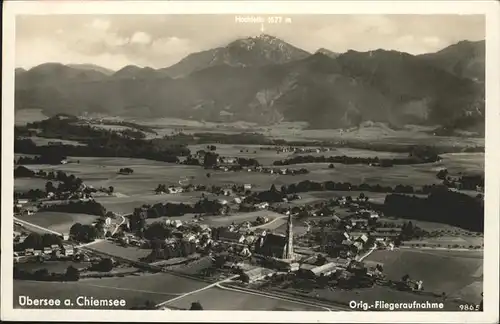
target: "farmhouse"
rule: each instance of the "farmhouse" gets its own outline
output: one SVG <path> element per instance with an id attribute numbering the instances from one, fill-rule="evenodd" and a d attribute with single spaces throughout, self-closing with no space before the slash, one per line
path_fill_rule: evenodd
<path id="1" fill-rule="evenodd" d="M 304 264 L 300 265 L 299 272 L 300 274 L 310 278 L 316 277 L 321 275 L 325 275 L 326 276 L 336 271 L 338 265 L 334 262 L 328 262 L 323 265 L 319 266 L 307 264 Z"/>
<path id="2" fill-rule="evenodd" d="M 368 237 L 365 233 L 361 232 L 351 232 L 351 239 L 354 241 L 358 241 L 363 243 L 363 244 L 367 242 L 368 241 Z"/>

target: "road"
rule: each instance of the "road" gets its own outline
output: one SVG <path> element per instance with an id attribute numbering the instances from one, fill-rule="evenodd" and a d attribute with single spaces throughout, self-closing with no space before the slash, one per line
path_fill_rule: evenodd
<path id="1" fill-rule="evenodd" d="M 227 282 L 238 277 L 239 277 L 239 275 L 235 275 L 233 276 L 225 279 L 209 285 L 199 289 L 186 293 L 174 298 L 161 303 L 156 305 L 157 309 L 168 304 L 172 302 L 185 297 L 211 288 L 216 287 L 222 283 Z"/>
<path id="2" fill-rule="evenodd" d="M 217 282 L 216 287 L 221 289 L 231 291 L 248 294 L 254 295 L 266 298 L 274 299 L 304 305 L 321 309 L 325 311 L 330 311 L 334 310 L 345 311 L 345 308 L 336 307 L 332 306 L 327 307 L 313 302 L 308 302 L 292 297 L 283 297 L 270 294 L 266 293 L 266 294 L 255 291 L 250 291 L 246 289 L 239 289 L 232 287 L 228 287 L 224 286 Z"/>
<path id="3" fill-rule="evenodd" d="M 267 223 L 255 226 L 249 228 L 249 230 L 253 230 L 264 227 L 268 226 L 279 220 L 287 218 L 289 216 L 280 216 L 276 218 Z"/>
<path id="4" fill-rule="evenodd" d="M 377 247 L 375 244 L 369 251 L 362 256 L 360 257 L 358 261 L 362 262 L 360 261 L 362 261 L 377 249 Z"/>
<path id="5" fill-rule="evenodd" d="M 129 214 L 125 215 L 117 214 L 121 219 L 121 220 L 120 224 L 117 225 L 114 230 L 113 229 L 112 235 L 114 235 L 120 227 L 122 225 L 126 222 L 126 217 L 130 215 L 132 214 Z"/>
<path id="6" fill-rule="evenodd" d="M 16 221 L 24 225 L 33 227 L 49 233 L 59 235 L 59 236 L 63 236 L 63 233 L 60 233 L 40 226 L 14 217 L 13 216 L 15 223 Z"/>

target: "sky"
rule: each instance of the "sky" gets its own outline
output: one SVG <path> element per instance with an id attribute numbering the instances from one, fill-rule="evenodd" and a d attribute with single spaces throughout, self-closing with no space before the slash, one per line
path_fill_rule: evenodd
<path id="1" fill-rule="evenodd" d="M 88 15 L 25 15 L 16 17 L 16 66 L 28 69 L 41 63 L 56 62 L 66 64 L 89 63 L 116 70 L 128 65 L 148 66 L 155 68 L 167 67 L 176 63 L 188 54 L 226 45 L 233 40 L 261 34 L 263 28 L 264 32 L 310 52 L 323 48 L 340 53 L 350 50 L 367 51 L 378 49 L 395 50 L 416 54 L 434 52 L 462 40 L 485 40 L 485 18 L 481 15 L 298 15 L 282 15 L 282 23 L 237 23 L 234 15 Z M 253 15 L 267 20 L 268 16 Z"/>

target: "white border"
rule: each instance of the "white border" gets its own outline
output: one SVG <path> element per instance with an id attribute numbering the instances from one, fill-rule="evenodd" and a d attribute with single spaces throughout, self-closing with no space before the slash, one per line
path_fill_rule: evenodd
<path id="1" fill-rule="evenodd" d="M 500 176 L 498 166 L 500 141 L 499 84 L 499 4 L 495 1 L 339 1 L 332 2 L 320 1 L 277 1 L 269 2 L 255 1 L 251 2 L 207 1 L 166 2 L 154 1 L 85 1 L 9 1 L 4 3 L 3 13 L 2 128 L 2 200 L 1 225 L 4 239 L 1 243 L 2 252 L 1 291 L 1 320 L 42 321 L 101 321 L 166 322 L 232 322 L 236 321 L 247 322 L 378 322 L 395 323 L 399 322 L 498 323 L 499 287 L 499 198 Z M 193 312 L 185 311 L 176 312 L 112 310 L 27 310 L 13 309 L 12 274 L 12 247 L 11 235 L 13 219 L 7 216 L 12 214 L 13 192 L 13 172 L 14 76 L 15 14 L 165 14 L 350 14 L 486 14 L 486 45 L 487 51 L 486 86 L 486 155 L 485 167 L 486 181 L 485 200 L 484 299 L 484 312 L 318 312 L 268 312 L 216 311 Z"/>

